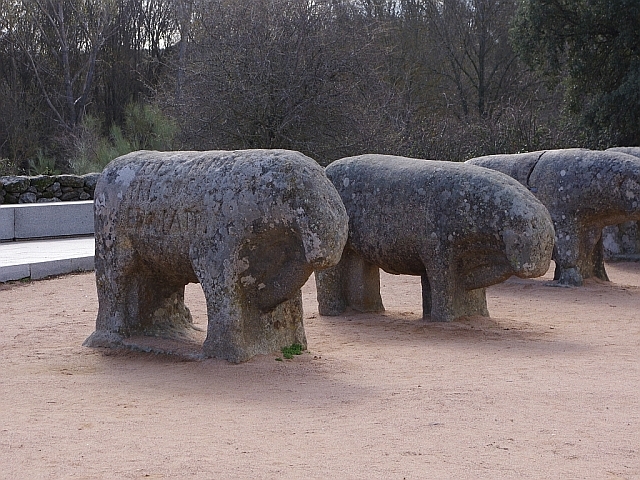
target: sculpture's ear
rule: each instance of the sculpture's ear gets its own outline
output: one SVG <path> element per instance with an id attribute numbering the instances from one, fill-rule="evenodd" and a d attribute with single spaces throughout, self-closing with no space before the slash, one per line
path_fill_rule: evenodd
<path id="1" fill-rule="evenodd" d="M 302 287 L 312 273 L 313 269 L 307 262 L 302 242 L 298 234 L 287 228 L 277 228 L 264 231 L 243 245 L 237 257 L 244 263 L 246 269 L 238 275 L 239 287 L 248 304 L 255 304 L 260 311 L 267 312 L 291 297 L 291 293 Z"/>

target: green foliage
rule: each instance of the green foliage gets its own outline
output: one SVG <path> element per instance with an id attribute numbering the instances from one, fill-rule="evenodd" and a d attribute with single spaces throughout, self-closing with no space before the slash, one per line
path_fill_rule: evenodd
<path id="1" fill-rule="evenodd" d="M 56 168 L 56 163 L 55 158 L 49 157 L 45 155 L 43 151 L 39 149 L 35 160 L 29 160 L 29 175 L 57 175 L 61 173 L 60 169 Z"/>
<path id="2" fill-rule="evenodd" d="M 159 108 L 153 105 L 129 104 L 125 110 L 125 119 L 124 136 L 121 132 L 114 136 L 114 144 L 120 148 L 125 148 L 125 142 L 129 143 L 130 151 L 142 149 L 158 150 L 161 151 L 170 149 L 177 132 L 177 124 L 163 114 Z M 112 132 L 113 136 L 117 132 Z M 117 137 L 117 135 L 122 135 L 122 137 Z"/>
<path id="3" fill-rule="evenodd" d="M 640 3 L 636 0 L 524 0 L 521 4 L 513 25 L 512 36 L 517 50 L 525 61 L 553 84 L 563 84 L 565 91 L 566 111 L 577 119 L 585 131 L 592 146 L 601 148 L 614 144 L 640 145 L 640 28 Z"/>
<path id="4" fill-rule="evenodd" d="M 102 124 L 98 119 L 89 115 L 85 116 L 75 143 L 75 154 L 71 162 L 72 169 L 79 174 L 94 172 L 99 172 L 113 159 L 130 152 L 143 149 L 158 150 L 166 150 L 170 149 L 177 132 L 177 125 L 162 113 L 158 107 L 148 105 L 130 104 L 125 108 L 125 120 L 124 129 L 114 124 L 109 130 L 108 136 L 102 136 Z"/>
<path id="5" fill-rule="evenodd" d="M 304 347 L 300 344 L 294 343 L 294 344 L 282 348 L 281 351 L 285 359 L 292 359 L 294 355 L 301 355 L 304 349 Z"/>
<path id="6" fill-rule="evenodd" d="M 86 114 L 74 137 L 73 154 L 70 164 L 73 171 L 77 174 L 82 174 L 95 172 L 99 172 L 114 158 L 118 156 L 116 151 L 114 152 L 108 137 L 103 137 L 101 133 L 102 129 L 102 122 L 97 118 Z"/>

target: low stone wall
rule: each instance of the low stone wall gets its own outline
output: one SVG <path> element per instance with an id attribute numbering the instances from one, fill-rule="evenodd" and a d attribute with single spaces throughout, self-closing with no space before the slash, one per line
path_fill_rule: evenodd
<path id="1" fill-rule="evenodd" d="M 99 173 L 92 173 L 84 175 L 50 175 L 28 176 L 10 176 L 0 177 L 0 204 L 37 203 L 86 200 L 92 200 Z"/>

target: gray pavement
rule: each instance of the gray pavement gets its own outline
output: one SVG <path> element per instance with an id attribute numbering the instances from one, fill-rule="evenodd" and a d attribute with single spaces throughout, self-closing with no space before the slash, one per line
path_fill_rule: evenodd
<path id="1" fill-rule="evenodd" d="M 0 242 L 0 282 L 4 282 L 26 278 L 41 279 L 53 275 L 57 275 L 79 271 L 89 271 L 94 269 L 94 236 L 84 236 L 83 237 L 63 238 L 40 240 Z"/>

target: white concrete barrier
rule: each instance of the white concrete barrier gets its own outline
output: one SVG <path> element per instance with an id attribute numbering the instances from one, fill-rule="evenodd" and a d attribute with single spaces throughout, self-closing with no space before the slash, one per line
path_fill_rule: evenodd
<path id="1" fill-rule="evenodd" d="M 0 242 L 0 283 L 24 278 L 39 279 L 54 275 L 58 275 L 73 272 L 89 271 L 94 269 L 94 260 L 95 244 L 93 236 L 82 236 L 80 237 L 68 237 L 19 241 Z"/>
<path id="2" fill-rule="evenodd" d="M 0 241 L 12 240 L 15 239 L 15 209 L 7 208 L 0 206 Z"/>
<path id="3" fill-rule="evenodd" d="M 88 235 L 94 234 L 93 205 L 93 200 L 83 201 L 5 205 L 0 205 L 0 241 Z"/>

